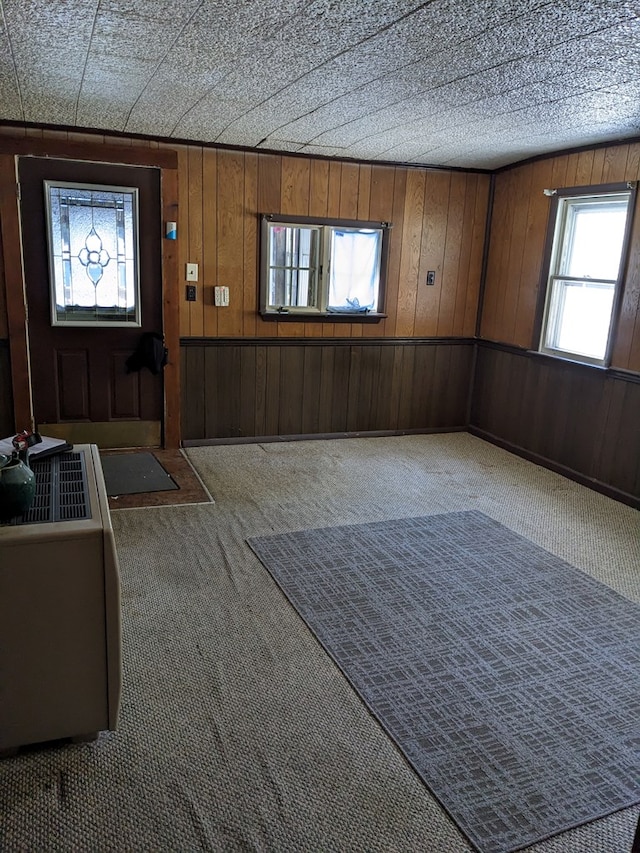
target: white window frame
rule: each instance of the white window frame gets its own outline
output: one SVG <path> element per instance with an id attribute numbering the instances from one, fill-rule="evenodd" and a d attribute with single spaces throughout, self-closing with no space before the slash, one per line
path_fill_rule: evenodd
<path id="1" fill-rule="evenodd" d="M 553 224 L 552 241 L 547 251 L 548 257 L 543 311 L 538 348 L 540 352 L 565 359 L 600 366 L 608 366 L 618 313 L 628 250 L 629 237 L 635 204 L 635 183 L 625 183 L 603 187 L 583 187 L 544 192 L 555 196 L 551 214 Z M 565 264 L 573 236 L 571 211 L 578 207 L 616 205 L 627 200 L 626 218 L 616 278 L 603 279 L 587 276 L 577 277 L 566 274 Z M 566 285 L 611 288 L 613 292 L 611 312 L 605 349 L 601 358 L 563 348 L 557 344 L 558 332 L 567 291 Z"/>
<path id="2" fill-rule="evenodd" d="M 386 271 L 386 261 L 388 249 L 388 223 L 347 220 L 298 217 L 270 214 L 262 214 L 261 235 L 260 293 L 259 310 L 264 317 L 285 318 L 289 316 L 305 319 L 326 319 L 333 322 L 340 317 L 347 317 L 352 322 L 369 318 L 383 318 Z M 374 230 L 382 235 L 377 248 L 377 304 L 371 309 L 361 310 L 329 308 L 329 292 L 331 277 L 331 245 L 333 232 L 340 231 L 369 232 Z M 312 280 L 312 304 L 305 306 L 270 304 L 269 282 L 271 249 L 271 235 L 275 227 L 302 228 L 316 232 L 317 248 L 316 257 L 310 260 L 309 267 L 292 267 L 292 269 L 308 269 Z"/>

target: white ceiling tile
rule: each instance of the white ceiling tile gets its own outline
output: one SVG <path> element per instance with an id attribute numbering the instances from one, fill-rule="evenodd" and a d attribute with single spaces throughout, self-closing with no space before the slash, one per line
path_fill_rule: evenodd
<path id="1" fill-rule="evenodd" d="M 0 102 L 2 105 L 2 119 L 9 121 L 23 121 L 24 119 L 19 91 L 14 77 L 7 77 L 0 72 Z"/>
<path id="2" fill-rule="evenodd" d="M 491 65 L 496 59 L 481 51 L 479 46 L 474 44 L 472 56 L 468 47 L 466 53 L 452 51 L 430 55 L 419 68 L 403 69 L 385 79 L 376 81 L 302 119 L 300 127 L 288 127 L 281 129 L 291 138 L 304 138 L 309 128 L 316 128 L 315 140 L 321 144 L 335 142 L 346 144 L 361 138 L 371 120 L 372 115 L 376 115 L 376 130 L 394 126 L 421 113 L 431 116 L 433 103 L 438 108 L 460 101 L 456 98 L 456 86 L 466 90 L 465 101 L 479 100 L 487 90 L 491 92 L 491 78 L 502 79 L 502 86 L 521 89 L 525 98 L 531 81 L 541 78 L 535 66 L 543 62 L 552 52 L 538 54 L 531 59 L 517 58 Z M 534 19 L 507 24 L 509 30 L 516 26 L 520 33 L 533 25 Z M 348 128 L 341 125 L 341 118 L 345 111 L 353 116 Z M 317 129 L 329 126 L 336 128 L 335 134 L 328 130 L 324 136 L 317 136 Z M 585 57 L 584 43 L 575 46 L 575 54 Z M 362 114 L 364 127 L 357 120 Z M 461 77 L 459 71 L 460 66 L 464 72 Z M 501 37 L 506 35 L 503 27 Z"/>
<path id="3" fill-rule="evenodd" d="M 64 3 L 57 3 L 50 0 L 30 0 L 26 3 L 21 0 L 3 0 L 2 9 L 11 40 L 14 45 L 20 40 L 72 44 L 79 38 L 88 41 L 90 37 L 94 19 L 99 5 L 99 0 L 64 0 Z"/>
<path id="4" fill-rule="evenodd" d="M 2 16 L 0 14 L 0 107 L 2 111 L 0 118 L 18 121 L 23 120 L 21 100 L 18 80 L 9 41 Z"/>
<path id="5" fill-rule="evenodd" d="M 343 158 L 347 156 L 347 152 L 343 149 L 334 147 L 327 147 L 311 145 L 308 146 L 304 146 L 299 149 L 300 153 L 306 154 L 312 156 L 337 157 L 341 157 Z M 266 143 L 263 147 L 270 147 L 272 146 Z"/>
<path id="6" fill-rule="evenodd" d="M 173 0 L 100 0 L 100 10 L 106 12 L 113 12 L 119 15 L 175 23 L 182 25 L 186 24 L 192 16 L 202 4 L 202 0 L 184 0 L 180 2 Z"/>
<path id="7" fill-rule="evenodd" d="M 24 120 L 28 122 L 51 124 L 71 125 L 75 124 L 75 115 L 76 101 L 71 92 L 68 96 L 62 95 L 56 96 L 50 92 L 44 93 L 32 91 L 22 92 L 22 99 L 24 110 Z"/>
<path id="8" fill-rule="evenodd" d="M 3 0 L 0 17 L 0 119 L 20 120 L 22 91 L 26 121 L 80 126 L 339 157 L 493 167 L 544 151 L 633 135 L 639 131 L 640 73 L 640 18 L 635 4 L 625 0 L 439 0 L 427 3 L 418 0 L 250 0 L 64 0 Z"/>
<path id="9" fill-rule="evenodd" d="M 90 44 L 89 63 L 92 56 L 130 56 L 159 62 L 163 59 L 182 30 L 180 23 L 172 20 L 162 21 L 118 14 L 114 12 L 108 12 L 101 9 L 96 16 Z"/>
<path id="10" fill-rule="evenodd" d="M 99 128 L 107 126 L 111 130 L 118 131 L 125 126 L 129 112 L 129 106 L 116 104 L 111 99 L 97 98 L 86 98 L 78 108 L 76 122 L 79 127 L 90 128 Z"/>
<path id="11" fill-rule="evenodd" d="M 273 140 L 268 147 L 272 150 L 276 150 L 290 152 L 299 152 L 302 147 L 300 143 L 291 142 L 287 140 Z M 257 148 L 263 148 L 263 145 L 258 145 Z"/>

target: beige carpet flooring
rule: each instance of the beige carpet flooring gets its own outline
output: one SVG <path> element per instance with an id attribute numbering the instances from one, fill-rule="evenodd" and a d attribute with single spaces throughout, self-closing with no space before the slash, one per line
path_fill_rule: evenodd
<path id="1" fill-rule="evenodd" d="M 247 537 L 272 532 L 476 508 L 640 602 L 640 513 L 463 433 L 454 434 L 191 448 L 187 454 L 217 503 L 209 505 L 119 510 L 112 513 L 123 583 L 124 693 L 119 731 L 102 734 L 96 743 L 32 749 L 0 762 L 0 851 L 414 851 L 462 853 L 471 849 L 326 656 L 245 543 Z M 640 807 L 629 809 L 529 848 L 532 853 L 625 853 L 629 851 Z"/>

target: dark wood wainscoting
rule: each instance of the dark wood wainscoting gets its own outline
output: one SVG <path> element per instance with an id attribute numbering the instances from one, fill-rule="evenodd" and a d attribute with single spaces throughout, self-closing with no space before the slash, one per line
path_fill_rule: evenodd
<path id="1" fill-rule="evenodd" d="M 8 340 L 0 340 L 0 437 L 4 438 L 14 433 L 14 422 L 12 388 L 9 342 Z M 27 423 L 24 428 L 28 427 Z"/>
<path id="2" fill-rule="evenodd" d="M 478 342 L 469 430 L 475 434 L 493 441 L 511 450 L 634 506 L 640 507 L 640 375 L 620 371 L 600 369 L 563 361 L 501 345 Z"/>
<path id="3" fill-rule="evenodd" d="M 370 339 L 359 341 L 340 339 L 185 339 L 181 340 L 182 384 L 182 440 L 348 433 L 381 431 L 446 430 L 466 428 L 469 390 L 473 364 L 473 341 L 469 339 Z"/>

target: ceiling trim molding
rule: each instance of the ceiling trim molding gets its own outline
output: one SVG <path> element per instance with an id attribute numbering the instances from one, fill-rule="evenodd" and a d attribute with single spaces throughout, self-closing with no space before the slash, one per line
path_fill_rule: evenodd
<path id="1" fill-rule="evenodd" d="M 333 157 L 325 155 L 264 148 L 207 142 L 190 139 L 146 135 L 94 128 L 33 123 L 15 122 L 0 119 L 0 127 L 8 127 L 23 131 L 28 129 L 107 136 L 116 139 L 160 142 L 164 145 L 191 146 L 220 150 L 318 160 L 333 162 L 355 163 L 361 165 L 396 167 L 443 172 L 453 172 L 491 175 L 494 170 L 475 167 L 467 167 L 425 164 L 385 160 L 368 160 L 344 157 Z M 63 142 L 63 145 L 79 144 L 82 149 L 86 143 Z M 168 149 L 149 149 L 149 152 L 159 153 Z M 113 150 L 121 152 L 122 146 L 112 145 Z M 1 146 L 3 138 L 0 134 L 0 153 L 4 150 Z"/>
<path id="2" fill-rule="evenodd" d="M 543 153 L 505 165 L 494 170 L 492 174 L 499 174 L 519 167 L 555 157 L 569 155 L 578 153 L 631 144 L 640 143 L 640 135 L 634 135 L 629 137 L 623 137 L 607 141 L 560 149 L 550 152 Z"/>
<path id="3" fill-rule="evenodd" d="M 200 141 L 192 139 L 155 136 L 94 128 L 38 123 L 29 123 L 0 120 L 0 128 L 8 128 L 16 131 L 16 135 L 0 134 L 0 153 L 41 156 L 53 155 L 63 158 L 115 162 L 132 165 L 145 165 L 173 169 L 177 169 L 177 151 L 169 147 L 147 149 L 91 140 L 40 139 L 19 134 L 31 130 L 62 132 L 117 139 L 160 143 L 164 146 L 192 146 L 218 150 L 231 151 L 376 166 L 395 167 L 433 171 L 494 175 L 550 158 L 640 142 L 640 134 L 546 152 L 493 169 L 411 163 L 402 161 L 376 160 L 366 160 L 344 157 L 333 157 L 325 155 Z"/>

